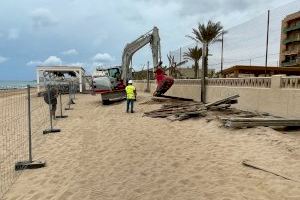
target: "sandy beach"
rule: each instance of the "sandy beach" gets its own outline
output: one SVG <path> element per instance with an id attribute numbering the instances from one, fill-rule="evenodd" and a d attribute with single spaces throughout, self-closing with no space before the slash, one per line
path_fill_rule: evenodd
<path id="1" fill-rule="evenodd" d="M 83 199 L 108 200 L 214 200 L 218 199 L 223 200 L 267 200 L 296 200 L 300 199 L 300 132 L 290 132 L 286 134 L 264 127 L 236 130 L 226 129 L 217 121 L 208 122 L 204 119 L 197 119 L 178 122 L 171 122 L 165 119 L 155 119 L 143 117 L 143 112 L 157 108 L 161 105 L 155 105 L 139 104 L 151 99 L 150 95 L 142 94 L 135 105 L 136 113 L 130 114 L 125 113 L 125 102 L 107 106 L 101 106 L 99 96 L 83 95 L 78 95 L 73 110 L 67 112 L 68 118 L 57 121 L 56 127 L 62 129 L 61 133 L 50 134 L 46 136 L 39 148 L 35 148 L 33 154 L 35 160 L 45 160 L 48 165 L 44 168 L 24 171 L 5 196 L 4 200 L 34 200 L 38 199 L 57 200 L 79 200 Z M 296 181 L 287 180 L 263 171 L 243 166 L 242 161 L 247 159 L 265 168 L 289 177 Z"/>

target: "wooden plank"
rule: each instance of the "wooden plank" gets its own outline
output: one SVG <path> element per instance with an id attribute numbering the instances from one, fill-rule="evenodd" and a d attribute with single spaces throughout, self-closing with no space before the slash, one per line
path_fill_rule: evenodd
<path id="1" fill-rule="evenodd" d="M 227 109 L 232 106 L 230 105 L 232 104 L 223 104 L 216 106 L 212 106 L 208 109 L 213 110 L 222 110 Z"/>
<path id="2" fill-rule="evenodd" d="M 281 126 L 296 127 L 300 127 L 300 120 L 296 119 L 291 119 L 273 118 L 232 118 L 225 120 L 225 124 L 224 122 L 225 127 L 238 128 L 247 127 L 266 126 Z"/>
<path id="3" fill-rule="evenodd" d="M 245 166 L 253 168 L 259 170 L 269 173 L 274 174 L 272 175 L 278 176 L 284 179 L 292 181 L 297 182 L 299 183 L 300 181 L 293 179 L 284 175 L 282 175 L 277 172 L 272 171 L 265 168 L 254 163 L 249 160 L 245 160 L 241 162 L 243 163 L 242 164 Z"/>
<path id="4" fill-rule="evenodd" d="M 206 104 L 205 106 L 208 108 L 213 107 L 211 106 L 216 106 L 221 104 L 230 103 L 230 101 L 238 98 L 239 97 L 241 96 L 237 95 L 239 94 L 235 95 L 219 100 L 211 103 Z"/>
<path id="5" fill-rule="evenodd" d="M 300 120 L 298 119 L 282 118 L 248 118 L 236 117 L 232 117 L 228 119 L 231 121 L 238 122 L 270 122 L 279 123 L 283 122 L 294 123 L 300 123 Z"/>

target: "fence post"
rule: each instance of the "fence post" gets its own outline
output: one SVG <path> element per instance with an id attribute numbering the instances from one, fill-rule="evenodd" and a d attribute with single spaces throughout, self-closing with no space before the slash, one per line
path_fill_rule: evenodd
<path id="1" fill-rule="evenodd" d="M 73 81 L 72 82 L 72 93 L 73 97 L 72 100 L 72 104 L 75 104 L 73 100 L 75 99 L 75 85 Z"/>
<path id="2" fill-rule="evenodd" d="M 71 82 L 69 82 L 69 95 L 68 108 L 65 108 L 65 110 L 71 110 L 74 109 L 70 107 L 73 101 L 71 95 L 72 90 L 71 86 Z"/>
<path id="3" fill-rule="evenodd" d="M 53 133 L 55 132 L 59 132 L 62 130 L 58 129 L 54 129 L 53 126 L 53 124 L 51 112 L 52 108 L 51 101 L 51 90 L 50 92 L 51 88 L 49 84 L 47 87 L 47 91 L 45 92 L 47 92 L 49 109 L 50 123 L 50 129 L 47 129 L 43 131 L 43 134 Z"/>
<path id="4" fill-rule="evenodd" d="M 59 94 L 60 110 L 60 116 L 55 117 L 58 118 L 66 118 L 69 116 L 63 115 L 62 106 L 63 106 L 62 103 L 62 89 L 63 89 L 60 84 L 60 88 L 59 86 L 60 89 Z"/>
<path id="5" fill-rule="evenodd" d="M 30 89 L 30 85 L 27 85 L 27 102 L 28 116 L 27 121 L 28 119 L 28 145 L 29 157 L 28 161 L 24 161 L 18 162 L 15 164 L 15 169 L 16 171 L 26 169 L 34 169 L 38 168 L 45 167 L 46 163 L 41 161 L 33 161 L 32 156 L 32 141 L 31 122 L 31 102 Z"/>

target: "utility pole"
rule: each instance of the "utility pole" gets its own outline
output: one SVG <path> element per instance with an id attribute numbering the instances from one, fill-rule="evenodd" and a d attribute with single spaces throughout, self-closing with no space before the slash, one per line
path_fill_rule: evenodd
<path id="1" fill-rule="evenodd" d="M 181 63 L 182 51 L 181 46 L 180 48 L 180 54 L 179 63 Z"/>
<path id="2" fill-rule="evenodd" d="M 268 14 L 267 25 L 267 31 L 266 46 L 266 51 L 265 66 L 265 77 L 267 76 L 267 72 L 268 58 L 268 53 L 269 39 L 269 31 L 270 17 L 270 10 L 268 10 Z"/>
<path id="3" fill-rule="evenodd" d="M 145 91 L 146 92 L 150 92 L 150 78 L 149 65 L 149 60 L 147 63 L 147 87 Z"/>
<path id="4" fill-rule="evenodd" d="M 224 31 L 222 31 L 222 36 L 221 43 L 222 41 L 221 48 L 221 76 L 223 79 L 223 57 L 224 43 Z"/>

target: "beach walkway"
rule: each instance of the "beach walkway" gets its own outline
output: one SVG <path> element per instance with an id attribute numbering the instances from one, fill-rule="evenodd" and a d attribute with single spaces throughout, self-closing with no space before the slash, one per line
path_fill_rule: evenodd
<path id="1" fill-rule="evenodd" d="M 53 200 L 81 200 L 85 199 L 98 200 L 207 200 L 252 199 L 293 200 L 300 199 L 300 183 L 283 179 L 272 174 L 243 166 L 241 162 L 247 159 L 264 166 L 269 169 L 291 177 L 296 180 L 300 180 L 300 133 L 282 134 L 271 129 L 262 127 L 250 129 L 234 130 L 222 128 L 217 121 L 207 123 L 205 119 L 189 120 L 181 122 L 170 122 L 165 119 L 155 119 L 142 117 L 143 112 L 159 107 L 159 105 L 137 105 L 151 98 L 144 94 L 139 97 L 136 107 L 136 113 L 130 114 L 125 113 L 125 102 L 103 107 L 99 101 L 99 96 L 83 95 L 77 95 L 75 109 L 67 113 L 70 117 L 58 121 L 57 127 L 62 129 L 62 132 L 48 135 L 43 146 L 39 148 L 38 152 L 33 152 L 35 159 L 47 161 L 47 167 L 34 170 L 25 170 L 4 198 L 10 200 L 38 200 L 42 199 Z"/>

